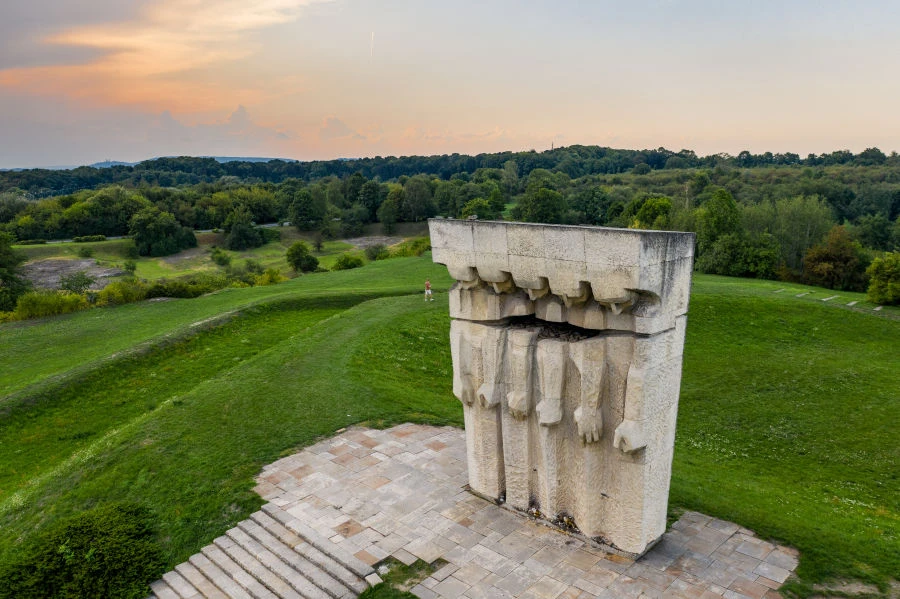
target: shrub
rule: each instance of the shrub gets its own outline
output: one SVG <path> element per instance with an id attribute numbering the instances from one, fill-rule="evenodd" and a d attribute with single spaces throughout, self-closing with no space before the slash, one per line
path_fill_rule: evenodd
<path id="1" fill-rule="evenodd" d="M 257 276 L 255 280 L 255 285 L 262 286 L 276 284 L 284 281 L 285 277 L 281 275 L 278 269 L 274 268 L 269 268 L 262 274 Z"/>
<path id="2" fill-rule="evenodd" d="M 384 244 L 377 244 L 376 245 L 370 246 L 365 249 L 365 254 L 368 260 L 373 261 L 386 259 L 390 257 L 390 253 Z"/>
<path id="3" fill-rule="evenodd" d="M 5 565 L 0 572 L 0 598 L 7 599 L 108 597 L 141 599 L 149 594 L 148 583 L 163 573 L 165 564 L 162 551 L 156 539 L 155 523 L 149 511 L 141 506 L 126 504 L 107 504 L 84 512 L 41 533 L 20 553 L 16 561 Z"/>
<path id="4" fill-rule="evenodd" d="M 391 257 L 409 257 L 420 256 L 426 251 L 431 249 L 430 241 L 428 237 L 417 237 L 405 241 L 395 246 L 390 250 Z"/>
<path id="5" fill-rule="evenodd" d="M 259 228 L 259 231 L 262 238 L 264 244 L 272 242 L 279 242 L 281 239 L 281 232 L 279 229 L 272 227 L 265 227 L 263 228 Z"/>
<path id="6" fill-rule="evenodd" d="M 97 294 L 97 305 L 120 305 L 140 301 L 146 298 L 147 290 L 146 286 L 138 280 L 125 280 L 114 282 L 108 285 Z"/>
<path id="7" fill-rule="evenodd" d="M 123 265 L 123 269 L 133 275 L 137 268 L 137 263 L 133 260 L 126 260 Z"/>
<path id="8" fill-rule="evenodd" d="M 95 281 L 95 279 L 87 274 L 87 272 L 82 270 L 72 274 L 60 277 L 59 288 L 77 294 L 84 294 Z"/>
<path id="9" fill-rule="evenodd" d="M 318 266 L 318 259 L 310 254 L 309 246 L 304 241 L 297 241 L 289 247 L 286 253 L 286 260 L 295 272 L 313 272 Z"/>
<path id="10" fill-rule="evenodd" d="M 358 256 L 347 254 L 341 254 L 333 266 L 331 270 L 344 270 L 351 269 L 363 266 L 363 260 Z"/>
<path id="11" fill-rule="evenodd" d="M 18 298 L 13 318 L 20 320 L 45 317 L 75 312 L 88 308 L 89 304 L 84 296 L 67 291 L 41 290 L 26 293 Z"/>
<path id="12" fill-rule="evenodd" d="M 213 247 L 210 256 L 213 262 L 218 265 L 223 267 L 227 267 L 231 264 L 232 258 L 227 252 L 218 247 Z"/>
<path id="13" fill-rule="evenodd" d="M 892 252 L 875 259 L 867 270 L 870 280 L 870 285 L 867 292 L 868 300 L 874 303 L 885 305 L 900 305 L 900 252 Z"/>
<path id="14" fill-rule="evenodd" d="M 85 236 L 79 236 L 73 237 L 72 241 L 77 243 L 106 241 L 107 237 L 104 235 L 89 235 Z"/>
<path id="15" fill-rule="evenodd" d="M 246 259 L 244 266 L 247 272 L 255 274 L 262 274 L 264 270 L 262 265 L 260 261 L 256 259 Z"/>
<path id="16" fill-rule="evenodd" d="M 44 239 L 30 239 L 26 240 L 18 241 L 15 243 L 18 245 L 33 245 L 46 244 L 48 240 Z"/>
<path id="17" fill-rule="evenodd" d="M 806 254 L 803 267 L 803 279 L 806 283 L 833 289 L 856 291 L 864 291 L 868 285 L 866 270 L 870 263 L 869 257 L 863 250 L 859 243 L 852 240 L 844 226 L 837 225 L 830 230 L 824 242 L 809 249 Z"/>
<path id="18" fill-rule="evenodd" d="M 77 255 L 82 258 L 91 258 L 94 254 L 94 250 L 90 247 L 85 246 L 83 247 L 79 247 L 77 251 Z"/>

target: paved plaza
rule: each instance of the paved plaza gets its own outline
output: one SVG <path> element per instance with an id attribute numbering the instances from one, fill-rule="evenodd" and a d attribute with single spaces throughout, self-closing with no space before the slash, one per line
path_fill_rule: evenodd
<path id="1" fill-rule="evenodd" d="M 461 429 L 405 424 L 385 430 L 352 428 L 263 468 L 256 491 L 268 502 L 261 511 L 226 534 L 152 587 L 160 599 L 209 597 L 353 597 L 365 584 L 379 581 L 374 567 L 390 556 L 402 562 L 445 560 L 446 564 L 411 590 L 422 599 L 440 598 L 497 599 L 567 599 L 665 597 L 679 598 L 776 599 L 776 590 L 798 565 L 796 551 L 758 539 L 751 530 L 693 512 L 685 513 L 644 557 L 635 562 L 593 547 L 582 540 L 526 518 L 470 494 L 465 488 L 467 480 L 465 434 Z"/>

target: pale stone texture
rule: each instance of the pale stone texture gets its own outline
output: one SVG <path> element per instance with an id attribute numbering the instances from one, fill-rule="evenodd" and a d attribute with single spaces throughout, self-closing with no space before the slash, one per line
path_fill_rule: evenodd
<path id="1" fill-rule="evenodd" d="M 429 221 L 434 261 L 445 265 L 458 282 L 450 289 L 451 346 L 454 368 L 453 390 L 464 406 L 470 489 L 478 494 L 548 520 L 632 556 L 643 554 L 664 533 L 693 254 L 693 234 L 531 224 L 433 219 Z"/>
<path id="2" fill-rule="evenodd" d="M 272 596 L 335 597 L 353 599 L 376 577 L 377 562 L 389 556 L 409 565 L 419 558 L 429 562 L 439 558 L 448 562 L 411 590 L 420 598 L 467 599 L 537 598 L 590 599 L 646 596 L 679 599 L 690 597 L 754 597 L 763 589 L 777 589 L 797 566 L 797 552 L 763 541 L 738 525 L 692 512 L 684 513 L 653 548 L 637 561 L 606 553 L 581 538 L 559 531 L 466 492 L 466 445 L 463 430 L 406 424 L 383 430 L 352 428 L 263 468 L 256 489 L 267 503 L 256 513 L 184 563 L 152 585 L 154 597 L 209 598 Z"/>

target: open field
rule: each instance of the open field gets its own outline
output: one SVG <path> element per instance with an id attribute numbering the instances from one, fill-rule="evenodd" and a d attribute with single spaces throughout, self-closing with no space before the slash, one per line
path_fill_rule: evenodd
<path id="1" fill-rule="evenodd" d="M 14 557 L 18 544 L 36 528 L 105 500 L 135 501 L 151 508 L 162 525 L 162 542 L 171 567 L 261 505 L 253 490 L 253 478 L 264 464 L 352 423 L 388 424 L 407 420 L 461 425 L 462 411 L 452 396 L 446 294 L 425 305 L 419 292 L 426 276 L 442 291 L 450 284 L 445 269 L 426 257 L 380 261 L 355 270 L 305 276 L 276 286 L 226 290 L 197 299 L 153 302 L 90 311 L 49 320 L 0 325 L 0 530 L 0 557 Z M 672 509 L 694 509 L 733 521 L 801 549 L 800 580 L 790 588 L 807 596 L 813 584 L 828 578 L 858 578 L 883 584 L 900 570 L 900 446 L 895 429 L 900 417 L 900 317 L 896 308 L 873 312 L 860 295 L 769 282 L 696 275 L 690 311 L 671 496 Z"/>
<path id="2" fill-rule="evenodd" d="M 221 269 L 210 259 L 210 251 L 213 246 L 223 247 L 225 237 L 220 233 L 197 233 L 198 247 L 165 257 L 141 257 L 133 259 L 137 267 L 135 274 L 140 278 L 152 281 L 164 278 L 175 278 L 208 271 L 213 272 Z M 80 258 L 79 251 L 89 250 L 98 266 L 109 268 L 122 268 L 125 261 L 129 259 L 129 249 L 135 247 L 131 239 L 116 239 L 99 242 L 76 243 L 70 242 L 15 246 L 16 250 L 26 255 L 29 261 L 53 259 L 72 260 Z M 232 257 L 233 265 L 237 266 L 249 259 L 257 260 L 264 268 L 276 268 L 288 275 L 291 270 L 285 258 L 286 249 L 297 240 L 304 240 L 312 247 L 312 236 L 297 232 L 293 227 L 278 227 L 282 240 L 244 251 L 225 251 Z M 362 251 L 356 250 L 351 245 L 339 240 L 324 241 L 321 252 L 312 251 L 323 267 L 330 268 L 340 255 L 347 252 L 362 256 Z"/>

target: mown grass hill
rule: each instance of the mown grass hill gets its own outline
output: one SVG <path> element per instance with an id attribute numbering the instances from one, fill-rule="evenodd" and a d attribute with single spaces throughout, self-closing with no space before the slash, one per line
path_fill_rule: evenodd
<path id="1" fill-rule="evenodd" d="M 96 505 L 118 500 L 148 507 L 158 523 L 167 566 L 177 564 L 260 506 L 253 478 L 265 464 L 350 424 L 384 425 L 408 420 L 462 426 L 462 410 L 452 394 L 446 291 L 451 282 L 445 270 L 426 256 L 378 261 L 359 269 L 303 276 L 278 285 L 224 290 L 192 300 L 155 301 L 87 311 L 57 318 L 0 325 L 0 560 L 14 560 L 23 543 L 52 523 Z M 846 304 L 863 296 L 849 293 L 824 303 L 834 292 L 779 283 L 699 275 L 695 278 L 690 311 L 670 504 L 672 510 L 693 509 L 738 523 L 801 550 L 800 578 L 788 588 L 802 596 L 827 579 L 858 579 L 886 587 L 900 569 L 900 444 L 895 427 L 900 418 L 900 320 L 895 309 L 860 311 Z M 424 303 L 420 290 L 430 276 L 439 301 Z"/>

